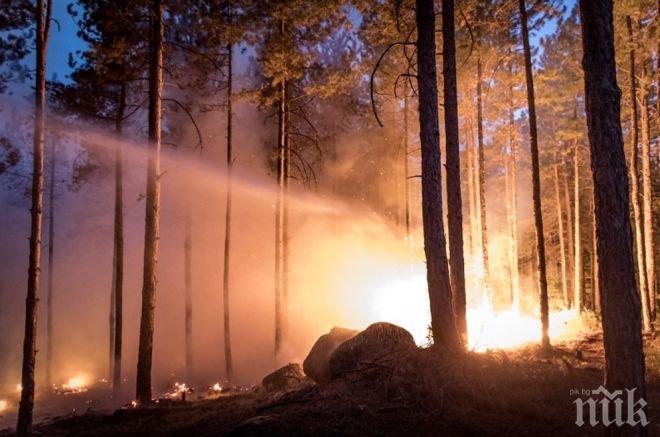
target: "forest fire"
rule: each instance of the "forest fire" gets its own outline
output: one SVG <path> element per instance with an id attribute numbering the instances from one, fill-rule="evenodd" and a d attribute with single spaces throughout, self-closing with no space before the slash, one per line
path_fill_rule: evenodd
<path id="1" fill-rule="evenodd" d="M 55 387 L 55 393 L 64 395 L 80 393 L 86 392 L 88 389 L 88 378 L 84 375 L 75 375 L 59 387 Z"/>
<path id="2" fill-rule="evenodd" d="M 8 408 L 8 404 L 9 405 L 7 401 L 3 399 L 0 399 L 0 414 L 4 413 Z"/>

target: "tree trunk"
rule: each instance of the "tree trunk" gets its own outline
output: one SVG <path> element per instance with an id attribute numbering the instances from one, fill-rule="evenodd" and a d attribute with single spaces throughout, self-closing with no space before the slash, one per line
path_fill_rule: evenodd
<path id="1" fill-rule="evenodd" d="M 39 289 L 42 228 L 44 173 L 44 145 L 46 86 L 46 57 L 51 5 L 51 0 L 37 0 L 35 11 L 36 31 L 36 66 L 35 89 L 35 116 L 33 129 L 33 167 L 31 197 L 31 228 L 29 244 L 29 262 L 26 301 L 25 326 L 23 349 L 21 393 L 16 432 L 20 436 L 31 435 L 34 403 L 37 318 L 37 293 Z"/>
<path id="2" fill-rule="evenodd" d="M 557 210 L 558 232 L 560 251 L 561 278 L 562 288 L 562 292 L 564 303 L 564 307 L 568 308 L 570 303 L 569 300 L 567 280 L 566 261 L 566 253 L 564 235 L 562 203 L 560 198 L 559 179 L 559 164 L 555 153 L 554 171 L 555 183 L 555 195 Z"/>
<path id="3" fill-rule="evenodd" d="M 595 207 L 594 202 L 595 202 L 594 197 L 595 197 L 592 193 L 592 205 L 591 209 L 592 213 L 592 246 L 593 244 L 592 251 L 592 281 L 594 305 L 594 309 L 596 313 L 601 313 L 600 299 L 600 295 L 598 259 L 597 244 L 596 223 L 594 211 Z"/>
<path id="4" fill-rule="evenodd" d="M 466 163 L 467 171 L 468 193 L 469 232 L 469 238 L 470 258 L 475 257 L 477 252 L 476 245 L 476 231 L 477 226 L 476 222 L 475 199 L 476 194 L 474 180 L 474 156 L 473 133 L 471 129 L 471 120 L 468 122 L 470 126 L 466 140 Z"/>
<path id="5" fill-rule="evenodd" d="M 407 85 L 404 81 L 404 103 L 403 107 L 404 113 L 404 138 L 403 142 L 404 166 L 404 188 L 405 210 L 406 239 L 408 246 L 409 256 L 412 252 L 411 231 L 410 196 L 409 167 L 408 159 L 409 137 L 408 103 L 407 89 Z"/>
<path id="6" fill-rule="evenodd" d="M 568 250 L 567 253 L 568 257 L 567 272 L 568 281 L 567 282 L 569 289 L 572 285 L 572 281 L 571 279 L 574 275 L 574 264 L 575 260 L 574 255 L 574 241 L 573 234 L 574 230 L 573 223 L 573 211 L 571 207 L 571 200 L 569 186 L 569 180 L 568 169 L 564 161 L 565 170 L 563 172 L 563 198 L 564 210 L 566 211 L 567 227 L 566 233 Z"/>
<path id="7" fill-rule="evenodd" d="M 457 98 L 456 67 L 455 32 L 454 23 L 454 0 L 442 0 L 443 70 L 444 110 L 446 149 L 447 192 L 450 267 L 451 281 L 451 289 L 453 293 L 453 307 L 456 319 L 456 326 L 461 337 L 466 341 L 467 337 L 466 306 L 465 279 L 463 245 L 463 223 L 461 189 L 458 108 Z"/>
<path id="8" fill-rule="evenodd" d="M 227 151 L 226 160 L 226 203 L 225 226 L 224 256 L 223 275 L 223 316 L 225 367 L 226 377 L 230 381 L 233 377 L 233 365 L 231 344 L 230 325 L 229 286 L 230 260 L 231 227 L 232 193 L 232 183 L 231 174 L 233 163 L 232 127 L 233 79 L 233 48 L 230 43 L 227 47 L 228 55 L 227 109 L 227 130 L 226 147 Z"/>
<path id="9" fill-rule="evenodd" d="M 509 90 L 510 103 L 509 112 L 509 137 L 510 151 L 509 155 L 510 183 L 510 193 L 511 197 L 509 201 L 510 245 L 510 258 L 512 289 L 512 308 L 517 312 L 520 308 L 520 287 L 518 259 L 518 250 L 517 201 L 518 197 L 517 192 L 517 170 L 518 152 L 517 143 L 515 137 L 515 126 L 513 94 L 513 85 Z"/>
<path id="10" fill-rule="evenodd" d="M 491 302 L 490 277 L 488 246 L 487 218 L 486 197 L 485 164 L 485 156 L 483 132 L 483 118 L 482 77 L 483 73 L 482 68 L 481 58 L 479 53 L 477 61 L 477 110 L 478 154 L 478 169 L 479 219 L 481 230 L 481 243 L 484 281 L 485 295 L 489 303 Z"/>
<path id="11" fill-rule="evenodd" d="M 653 217 L 653 189 L 652 178 L 650 133 L 649 96 L 645 84 L 641 88 L 641 109 L 640 113 L 641 117 L 642 148 L 641 152 L 642 172 L 643 228 L 646 268 L 646 275 L 651 317 L 655 319 L 656 296 L 655 277 L 655 255 Z M 644 76 L 648 77 L 646 70 L 644 66 Z"/>
<path id="12" fill-rule="evenodd" d="M 549 313 L 546 269 L 545 246 L 541 200 L 539 157 L 533 77 L 531 59 L 531 52 L 527 24 L 527 13 L 524 0 L 519 0 L 519 10 L 521 18 L 522 37 L 523 41 L 525 65 L 530 131 L 530 144 L 532 167 L 533 200 L 537 249 L 539 287 L 542 331 L 542 346 L 545 350 L 550 347 L 548 332 L 549 326 Z"/>
<path id="13" fill-rule="evenodd" d="M 151 403 L 151 378 L 153 343 L 155 298 L 157 277 L 160 201 L 160 162 L 163 68 L 163 5 L 161 0 L 152 0 L 150 17 L 149 72 L 149 108 L 148 121 L 150 149 L 148 166 L 147 179 L 144 261 L 141 317 L 136 384 L 137 401 L 141 404 Z"/>
<path id="14" fill-rule="evenodd" d="M 284 211 L 283 205 L 284 201 L 284 183 L 285 179 L 284 169 L 285 165 L 286 109 L 286 84 L 284 79 L 279 85 L 278 130 L 277 161 L 276 167 L 277 189 L 277 193 L 275 217 L 275 331 L 274 352 L 276 357 L 281 350 L 282 336 L 282 327 L 283 323 L 282 319 L 283 275 L 283 260 L 284 252 L 283 241 L 284 237 L 283 233 Z M 280 24 L 280 32 L 284 34 L 284 24 L 282 20 Z"/>
<path id="15" fill-rule="evenodd" d="M 635 396 L 645 397 L 644 358 L 640 326 L 640 301 L 636 285 L 629 206 L 628 178 L 620 122 L 620 92 L 616 83 L 612 11 L 612 0 L 580 0 L 580 10 L 582 30 L 586 109 L 595 195 L 595 208 L 597 232 L 597 242 L 605 356 L 605 383 L 610 391 L 618 389 L 637 389 Z"/>
<path id="16" fill-rule="evenodd" d="M 579 180 L 579 144 L 576 138 L 574 141 L 574 153 L 573 157 L 574 161 L 574 246 L 574 278 L 573 282 L 574 290 L 574 308 L 578 313 L 582 313 L 582 301 L 581 278 L 582 263 L 581 254 L 580 209 Z"/>
<path id="17" fill-rule="evenodd" d="M 185 345 L 185 369 L 186 379 L 189 383 L 193 375 L 193 348 L 192 344 L 193 340 L 192 333 L 192 226 L 191 207 L 189 203 L 186 207 L 184 222 L 184 292 L 184 323 Z"/>
<path id="18" fill-rule="evenodd" d="M 460 348 L 461 341 L 456 327 L 454 313 L 452 307 L 452 296 L 446 250 L 446 243 L 442 220 L 443 214 L 441 191 L 438 113 L 435 34 L 435 13 L 433 0 L 416 0 L 416 17 L 418 33 L 417 45 L 420 135 L 422 162 L 422 200 L 424 247 L 427 264 L 427 276 L 431 315 L 431 324 L 434 342 L 438 347 L 452 351 Z"/>
<path id="19" fill-rule="evenodd" d="M 634 227 L 634 234 L 636 251 L 637 269 L 641 302 L 643 328 L 646 333 L 652 331 L 652 323 L 650 313 L 650 306 L 646 272 L 644 238 L 642 227 L 642 213 L 639 198 L 638 165 L 639 157 L 639 130 L 637 96 L 636 64 L 635 59 L 635 44 L 630 16 L 626 16 L 626 25 L 629 39 L 630 49 L 629 55 L 630 67 L 630 93 L 631 115 L 631 140 L 630 163 L 629 175 L 631 187 L 631 191 L 630 195 L 632 204 Z"/>
<path id="20" fill-rule="evenodd" d="M 47 296 L 47 335 L 46 358 L 46 387 L 52 387 L 52 364 L 53 342 L 53 311 L 52 307 L 53 295 L 53 281 L 54 271 L 53 267 L 54 257 L 54 212 L 55 190 L 56 150 L 56 144 L 53 140 L 51 143 L 51 154 L 49 182 L 49 217 L 48 258 L 47 263 L 48 267 Z"/>
<path id="21" fill-rule="evenodd" d="M 126 85 L 123 83 L 120 93 L 120 97 L 115 125 L 115 129 L 118 139 L 115 151 L 115 190 L 114 223 L 113 290 L 112 294 L 113 300 L 114 329 L 112 338 L 113 348 L 112 385 L 114 394 L 119 394 L 121 384 L 122 335 L 123 331 L 123 249 L 124 242 L 123 229 L 123 166 L 122 145 L 119 140 L 122 134 L 124 114 L 126 105 Z"/>
<path id="22" fill-rule="evenodd" d="M 290 220 L 289 209 L 289 194 L 290 166 L 291 150 L 290 139 L 288 131 L 290 123 L 289 107 L 288 109 L 288 102 L 285 107 L 284 118 L 285 122 L 284 139 L 283 185 L 282 222 L 282 320 L 282 331 L 283 339 L 287 337 L 288 332 L 289 300 L 289 272 L 290 250 L 290 243 L 289 224 Z M 287 81 L 285 95 L 289 95 L 288 83 Z"/>

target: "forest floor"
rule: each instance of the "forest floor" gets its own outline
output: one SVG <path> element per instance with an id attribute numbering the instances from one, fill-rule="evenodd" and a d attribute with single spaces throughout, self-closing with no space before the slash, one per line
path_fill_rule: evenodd
<path id="1" fill-rule="evenodd" d="M 601 335 L 590 335 L 571 343 L 557 344 L 551 354 L 543 354 L 536 346 L 505 352 L 471 353 L 460 359 L 448 360 L 432 349 L 421 349 L 405 354 L 391 354 L 326 384 L 305 384 L 292 391 L 269 393 L 262 389 L 200 401 L 162 401 L 147 408 L 122 408 L 111 414 L 88 412 L 82 415 L 61 417 L 37 426 L 34 432 L 38 435 L 315 435 L 532 435 L 538 436 L 573 435 L 600 435 L 604 428 L 576 427 L 575 390 L 594 389 L 602 384 L 604 360 Z M 660 338 L 646 338 L 648 412 L 650 423 L 649 435 L 660 435 L 660 416 L 654 406 L 660 405 Z"/>

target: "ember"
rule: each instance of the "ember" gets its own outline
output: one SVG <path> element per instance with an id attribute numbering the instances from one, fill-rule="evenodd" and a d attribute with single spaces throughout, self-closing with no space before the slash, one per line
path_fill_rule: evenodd
<path id="1" fill-rule="evenodd" d="M 54 391 L 58 394 L 65 394 L 63 395 L 78 393 L 86 392 L 88 390 L 87 383 L 87 377 L 80 375 L 76 375 L 70 379 L 60 387 L 55 387 Z"/>

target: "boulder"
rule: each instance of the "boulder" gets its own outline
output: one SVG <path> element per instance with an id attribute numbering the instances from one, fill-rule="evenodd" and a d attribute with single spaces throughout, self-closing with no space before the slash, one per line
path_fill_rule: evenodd
<path id="1" fill-rule="evenodd" d="M 396 325 L 384 322 L 379 322 L 371 325 L 357 335 L 338 346 L 329 359 L 329 368 L 330 378 L 333 379 L 347 372 L 359 369 L 370 364 L 377 363 L 380 359 L 385 358 L 395 352 L 403 350 L 417 348 L 412 335 L 406 330 Z"/>
<path id="2" fill-rule="evenodd" d="M 318 383 L 330 382 L 329 360 L 331 355 L 339 345 L 357 335 L 359 331 L 336 327 L 333 327 L 330 332 L 319 337 L 311 349 L 303 363 L 303 370 L 307 376 Z"/>
<path id="3" fill-rule="evenodd" d="M 309 381 L 304 374 L 299 364 L 295 363 L 290 363 L 263 378 L 262 385 L 266 391 L 286 391 L 298 389 L 307 384 Z"/>

